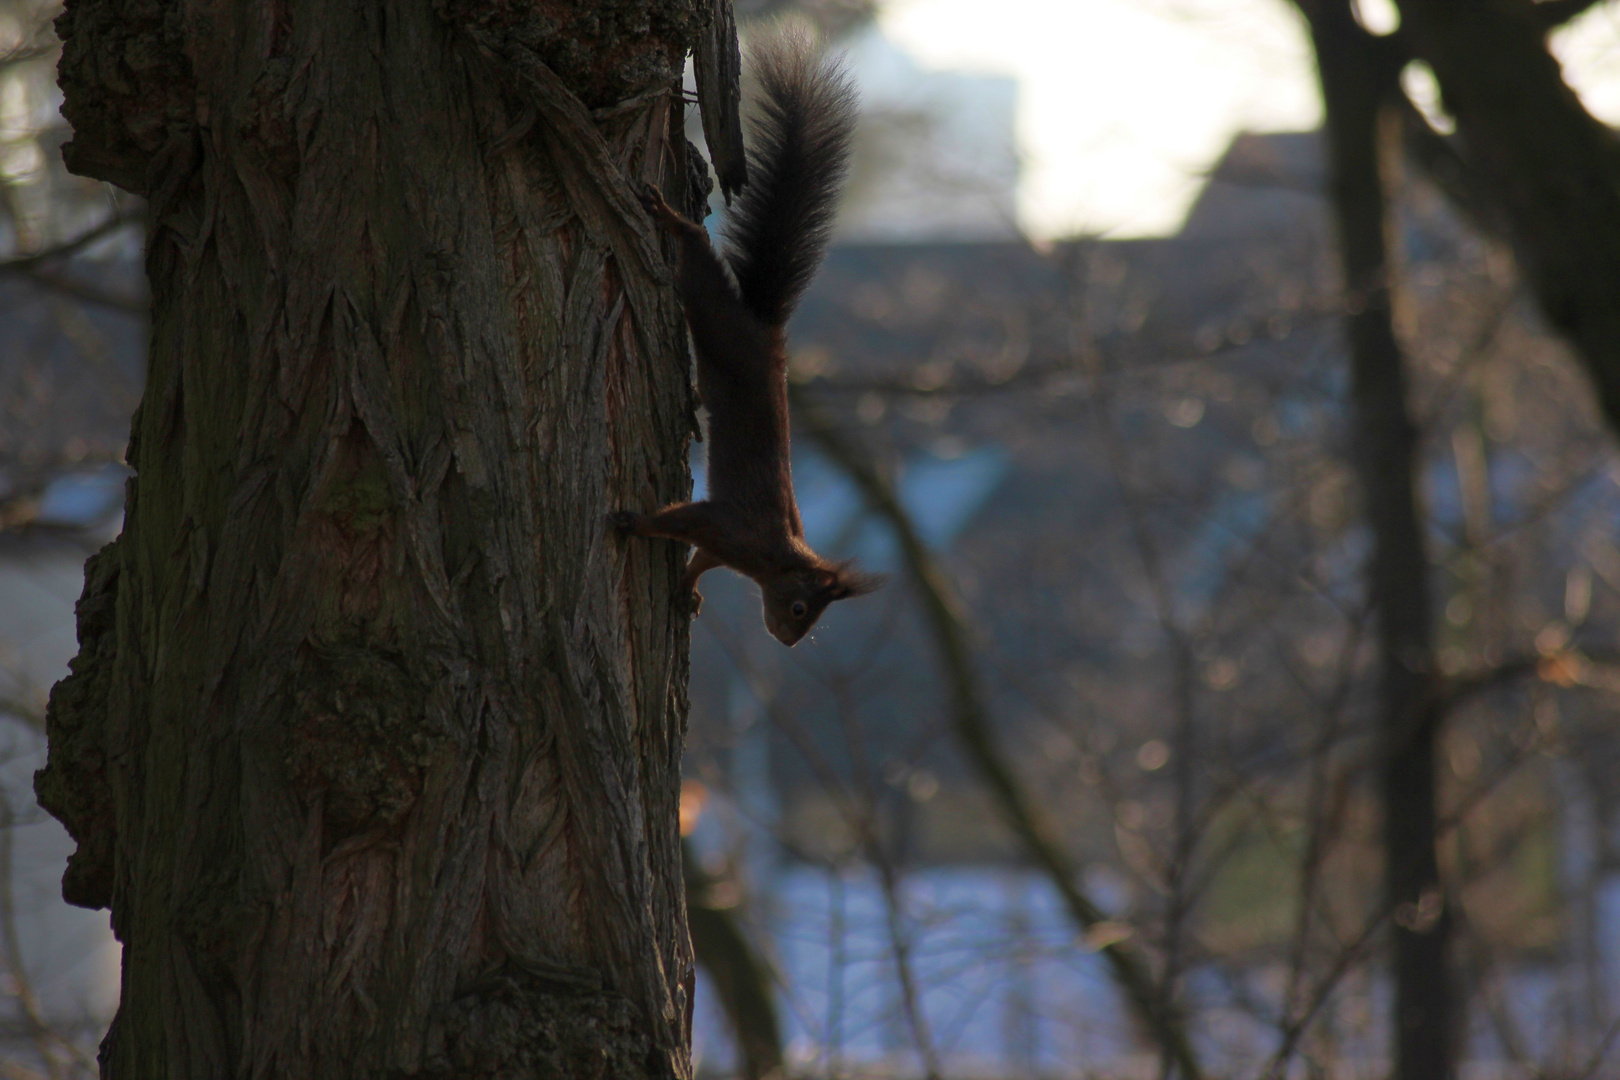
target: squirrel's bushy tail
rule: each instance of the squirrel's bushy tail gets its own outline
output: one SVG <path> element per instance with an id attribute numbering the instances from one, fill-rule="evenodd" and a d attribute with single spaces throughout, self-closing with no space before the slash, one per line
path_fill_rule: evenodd
<path id="1" fill-rule="evenodd" d="M 753 67 L 761 94 L 748 157 L 748 181 L 732 207 L 725 233 L 727 258 L 746 306 L 767 325 L 783 326 L 820 264 L 830 237 L 839 193 L 847 173 L 857 111 L 856 93 L 848 73 L 835 61 L 821 56 L 804 36 L 783 35 L 753 51 Z"/>

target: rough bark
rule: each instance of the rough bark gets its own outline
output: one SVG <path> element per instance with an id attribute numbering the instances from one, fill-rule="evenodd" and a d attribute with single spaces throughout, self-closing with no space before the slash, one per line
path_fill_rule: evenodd
<path id="1" fill-rule="evenodd" d="M 1580 3 L 1530 3 L 1525 0 L 1400 0 L 1402 43 L 1433 68 L 1468 163 L 1506 222 L 1515 252 L 1551 324 L 1573 344 L 1593 381 L 1603 413 L 1612 428 L 1620 429 L 1620 140 L 1584 109 L 1544 43 L 1548 25 L 1581 9 Z"/>
<path id="2" fill-rule="evenodd" d="M 1378 622 L 1379 692 L 1386 889 L 1393 912 L 1393 1076 L 1398 1080 L 1443 1080 L 1456 1074 L 1456 1007 L 1449 955 L 1452 920 L 1444 903 L 1437 860 L 1436 745 L 1439 729 L 1428 576 L 1416 485 L 1419 440 L 1407 406 L 1405 367 L 1393 320 L 1394 274 L 1383 173 L 1399 160 L 1400 136 L 1389 71 L 1356 24 L 1346 0 L 1300 0 L 1311 24 L 1326 115 L 1332 193 L 1346 298 L 1346 331 L 1350 347 L 1354 453 L 1374 545 L 1367 580 Z"/>
<path id="3" fill-rule="evenodd" d="M 682 57 L 703 23 L 692 0 L 544 4 L 241 0 L 183 6 L 144 0 L 71 0 L 59 24 L 71 167 L 149 198 L 152 319 L 148 380 L 129 448 L 134 469 L 123 534 L 91 562 L 80 610 L 81 653 L 51 699 L 49 764 L 36 780 L 40 798 L 80 843 L 63 883 L 71 903 L 109 907 L 124 953 L 122 1004 L 102 1049 L 105 1077 L 658 1077 L 687 1075 L 690 981 L 677 818 L 688 618 L 672 599 L 682 570 L 675 545 L 621 545 L 603 525 L 608 509 L 657 506 L 687 496 L 691 398 L 683 328 L 664 257 L 635 203 L 633 184 L 650 180 L 682 200 L 689 176 L 677 91 Z"/>

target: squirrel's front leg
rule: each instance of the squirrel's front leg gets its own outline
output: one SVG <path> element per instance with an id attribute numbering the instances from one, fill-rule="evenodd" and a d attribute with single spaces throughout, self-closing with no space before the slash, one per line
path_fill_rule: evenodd
<path id="1" fill-rule="evenodd" d="M 695 546 L 682 581 L 691 593 L 691 611 L 695 615 L 701 607 L 701 597 L 696 588 L 698 579 L 705 571 L 728 564 L 717 552 L 742 537 L 741 523 L 728 507 L 707 502 L 696 502 L 671 506 L 657 514 L 645 515 L 626 510 L 609 513 L 608 521 L 621 534 L 666 538 L 688 543 Z"/>
<path id="2" fill-rule="evenodd" d="M 650 184 L 644 184 L 639 193 L 639 200 L 644 209 L 655 222 L 669 231 L 691 235 L 695 234 L 703 237 L 707 242 L 707 233 L 703 228 L 670 207 L 659 189 Z"/>

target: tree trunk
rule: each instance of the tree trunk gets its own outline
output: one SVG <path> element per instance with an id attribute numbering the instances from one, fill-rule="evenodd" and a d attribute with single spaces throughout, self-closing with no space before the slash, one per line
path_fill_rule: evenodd
<path id="1" fill-rule="evenodd" d="M 681 568 L 676 545 L 619 543 L 603 523 L 609 509 L 650 508 L 686 496 L 691 404 L 684 332 L 663 255 L 636 205 L 632 183 L 652 180 L 683 201 L 688 173 L 677 90 L 683 55 L 700 26 L 692 0 L 574 1 L 524 11 L 472 1 L 232 0 L 183 7 L 124 0 L 71 0 L 60 22 L 70 167 L 149 197 L 152 330 L 147 387 L 128 452 L 134 469 L 122 536 L 91 561 L 79 610 L 81 652 L 50 702 L 50 763 L 36 781 L 41 800 L 80 843 L 63 882 L 70 903 L 109 907 L 124 953 L 122 1005 L 102 1047 L 104 1077 L 662 1077 L 687 1075 L 690 975 L 677 819 L 689 623 L 674 598 Z"/>
<path id="2" fill-rule="evenodd" d="M 1518 257 L 1550 323 L 1574 345 L 1591 377 L 1608 425 L 1620 431 L 1620 140 L 1585 110 L 1544 43 L 1551 15 L 1580 9 L 1581 3 L 1531 3 L 1526 0 L 1399 0 L 1403 40 L 1435 73 L 1473 173 L 1506 222 Z"/>
<path id="3" fill-rule="evenodd" d="M 1438 869 L 1435 759 L 1439 720 L 1433 689 L 1434 670 L 1428 571 L 1414 477 L 1420 465 L 1417 434 L 1407 408 L 1404 362 L 1392 319 L 1393 277 L 1383 171 L 1399 161 L 1399 118 L 1391 106 L 1394 82 L 1369 38 L 1355 23 L 1346 0 L 1300 3 L 1310 19 L 1324 101 L 1332 175 L 1331 184 L 1343 272 L 1350 351 L 1354 451 L 1373 541 L 1368 587 L 1378 620 L 1379 683 L 1386 892 L 1393 919 L 1394 1014 L 1392 1018 L 1395 1080 L 1444 1080 L 1455 1075 L 1456 1029 L 1449 952 L 1452 921 L 1444 903 Z"/>

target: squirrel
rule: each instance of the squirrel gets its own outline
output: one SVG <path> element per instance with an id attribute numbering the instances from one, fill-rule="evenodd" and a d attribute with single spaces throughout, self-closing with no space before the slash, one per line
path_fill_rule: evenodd
<path id="1" fill-rule="evenodd" d="M 806 543 L 792 485 L 785 325 L 826 253 L 839 190 L 847 173 L 857 105 L 850 78 L 838 64 L 820 58 L 805 40 L 784 39 L 754 53 L 762 104 L 748 155 L 747 182 L 730 211 L 723 267 L 702 227 L 673 210 L 650 184 L 640 194 L 643 207 L 659 226 L 679 237 L 678 283 L 694 347 L 700 397 L 708 412 L 708 499 L 671 505 L 652 515 L 619 510 L 608 519 L 621 534 L 673 539 L 694 545 L 684 578 L 694 615 L 702 604 L 696 582 L 705 571 L 725 565 L 760 585 L 766 627 L 777 640 L 790 647 L 803 638 L 831 602 L 873 592 L 884 579 L 818 556 Z"/>

